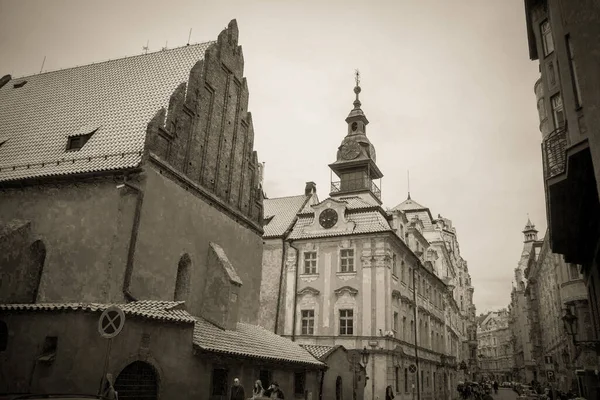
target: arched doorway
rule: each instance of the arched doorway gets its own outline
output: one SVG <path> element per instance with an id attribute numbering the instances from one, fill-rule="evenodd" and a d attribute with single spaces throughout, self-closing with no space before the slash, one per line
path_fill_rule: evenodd
<path id="1" fill-rule="evenodd" d="M 339 375 L 336 380 L 336 400 L 343 400 L 342 380 L 342 379 Z"/>
<path id="2" fill-rule="evenodd" d="M 192 262 L 188 254 L 184 253 L 179 260 L 176 278 L 176 282 L 174 296 L 174 301 L 186 301 L 189 294 L 190 286 L 190 271 Z"/>
<path id="3" fill-rule="evenodd" d="M 158 381 L 156 373 L 153 367 L 147 363 L 140 361 L 135 361 L 124 368 L 116 379 L 114 387 L 118 394 L 119 399 L 126 400 L 156 400 L 158 391 Z"/>

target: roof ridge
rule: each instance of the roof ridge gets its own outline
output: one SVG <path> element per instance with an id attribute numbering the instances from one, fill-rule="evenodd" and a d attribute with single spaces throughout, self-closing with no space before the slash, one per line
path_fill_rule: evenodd
<path id="1" fill-rule="evenodd" d="M 47 71 L 26 75 L 25 76 L 11 77 L 11 81 L 24 79 L 42 75 L 54 73 L 93 65 L 97 65 L 106 63 L 116 61 L 138 57 L 153 55 L 157 53 L 162 53 L 169 52 L 183 48 L 194 46 L 200 46 L 208 44 L 212 44 L 218 42 L 215 40 L 211 40 L 213 41 L 200 42 L 189 44 L 184 45 L 163 50 L 158 50 L 151 52 L 146 53 L 127 56 L 104 60 L 93 62 L 86 64 L 79 65 Z"/>
<path id="2" fill-rule="evenodd" d="M 310 195 L 303 194 L 301 195 L 294 195 L 286 196 L 271 198 L 263 199 L 266 200 L 271 200 L 284 199 L 296 197 L 310 197 Z"/>

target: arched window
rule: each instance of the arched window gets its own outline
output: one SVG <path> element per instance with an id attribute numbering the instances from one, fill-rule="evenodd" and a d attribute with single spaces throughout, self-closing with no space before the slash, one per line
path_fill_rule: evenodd
<path id="1" fill-rule="evenodd" d="M 158 391 L 158 382 L 157 375 L 153 367 L 147 363 L 140 361 L 135 361 L 123 369 L 118 376 L 113 387 L 118 394 L 119 398 L 131 400 L 156 400 Z"/>
<path id="2" fill-rule="evenodd" d="M 186 301 L 189 293 L 190 285 L 190 278 L 191 260 L 188 254 L 184 253 L 181 257 L 178 264 L 174 296 L 174 301 Z"/>
<path id="3" fill-rule="evenodd" d="M 34 303 L 37 301 L 38 294 L 44 267 L 46 255 L 46 249 L 44 244 L 41 240 L 37 240 L 31 245 L 29 249 L 30 253 L 32 270 L 30 270 L 32 274 L 32 293 L 31 302 Z"/>
<path id="4" fill-rule="evenodd" d="M 8 330 L 7 325 L 4 321 L 0 321 L 0 352 L 4 351 L 7 349 L 8 335 Z"/>
<path id="5" fill-rule="evenodd" d="M 339 375 L 336 379 L 336 400 L 343 400 L 342 380 L 342 379 Z"/>

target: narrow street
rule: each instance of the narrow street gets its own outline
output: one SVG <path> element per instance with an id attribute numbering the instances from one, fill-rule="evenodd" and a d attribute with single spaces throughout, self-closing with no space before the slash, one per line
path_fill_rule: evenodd
<path id="1" fill-rule="evenodd" d="M 517 394 L 512 389 L 504 388 L 499 388 L 497 396 L 493 394 L 491 395 L 495 398 L 493 399 L 504 400 L 514 400 L 517 398 Z"/>

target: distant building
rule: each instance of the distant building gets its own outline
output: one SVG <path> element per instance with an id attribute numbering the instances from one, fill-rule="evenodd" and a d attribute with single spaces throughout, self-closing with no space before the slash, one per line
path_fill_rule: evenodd
<path id="1" fill-rule="evenodd" d="M 591 320 L 589 324 L 585 322 L 587 314 L 581 304 L 571 310 L 580 325 L 577 348 L 570 346 L 569 359 L 570 369 L 577 371 L 580 393 L 585 398 L 597 398 L 600 394 L 600 381 L 595 371 L 600 369 L 600 275 L 598 246 L 600 241 L 600 204 L 599 200 L 600 176 L 600 77 L 598 73 L 600 62 L 600 3 L 596 0 L 583 0 L 575 2 L 560 0 L 525 0 L 525 10 L 530 59 L 539 61 L 541 77 L 534 85 L 539 110 L 548 230 L 549 252 L 564 255 L 564 277 L 574 265 L 580 265 L 589 301 Z M 562 314 L 571 301 L 560 304 Z M 591 336 L 586 335 L 591 329 Z"/>
<path id="2" fill-rule="evenodd" d="M 0 393 L 98 393 L 108 342 L 98 334 L 98 317 L 110 304 L 120 304 L 127 318 L 123 330 L 112 341 L 107 371 L 113 375 L 120 398 L 169 399 L 227 399 L 234 377 L 239 377 L 249 397 L 254 380 L 261 379 L 266 386 L 276 379 L 287 396 L 318 397 L 324 364 L 298 345 L 258 326 L 261 275 L 263 199 L 251 116 L 248 110 L 248 91 L 243 72 L 243 58 L 235 19 L 215 41 L 15 79 L 8 77 L 1 79 L 0 96 L 0 303 Z"/>
<path id="3" fill-rule="evenodd" d="M 364 399 L 384 398 L 386 387 L 391 386 L 398 399 L 412 399 L 420 390 L 422 399 L 449 399 L 455 396 L 456 383 L 464 378 L 469 368 L 469 343 L 467 338 L 473 291 L 466 263 L 460 256 L 455 230 L 448 219 L 433 219 L 429 210 L 409 198 L 390 211 L 382 207 L 380 188 L 373 181 L 383 176 L 376 163 L 375 149 L 366 134 L 367 120 L 359 100 L 361 88 L 356 86 L 354 107 L 346 119 L 347 133 L 338 149 L 336 161 L 328 166 L 341 180 L 332 183 L 329 197 L 319 202 L 314 184 L 309 181 L 302 195 L 265 200 L 263 276 L 261 295 L 261 325 L 291 338 L 306 347 L 343 345 L 354 358 L 366 349 L 369 357 L 365 366 L 367 377 Z M 360 398 L 362 389 L 354 376 L 354 398 Z M 414 374 L 409 370 L 419 357 L 419 368 Z"/>
<path id="4" fill-rule="evenodd" d="M 582 363 L 584 354 L 578 353 L 573 363 L 571 359 L 571 354 L 576 354 L 571 339 L 566 333 L 561 318 L 563 314 L 562 310 L 569 307 L 574 315 L 579 315 L 581 324 L 580 337 L 583 340 L 593 339 L 593 330 L 587 295 L 583 278 L 578 266 L 574 264 L 566 264 L 562 255 L 551 253 L 548 236 L 547 234 L 538 253 L 532 250 L 526 272 L 528 282 L 526 292 L 529 302 L 531 329 L 530 333 L 535 359 L 544 361 L 539 364 L 541 381 L 546 381 L 544 373 L 545 361 L 550 361 L 553 365 L 560 390 L 578 389 L 578 382 L 574 371 L 578 364 Z"/>
<path id="5" fill-rule="evenodd" d="M 513 374 L 513 378 L 517 381 L 528 384 L 539 378 L 537 364 L 540 361 L 533 359 L 533 350 L 530 338 L 530 331 L 531 327 L 529 315 L 529 305 L 525 296 L 526 286 L 525 271 L 528 265 L 530 254 L 533 248 L 539 249 L 541 244 L 537 239 L 537 231 L 529 219 L 523 231 L 524 237 L 524 244 L 520 260 L 517 267 L 514 271 L 515 279 L 511 294 L 511 301 L 509 307 L 509 326 L 511 330 L 513 342 L 513 361 L 514 365 Z"/>
<path id="6" fill-rule="evenodd" d="M 501 383 L 507 381 L 513 381 L 513 346 L 512 333 L 509 327 L 509 315 L 507 309 L 502 309 L 498 311 L 493 311 L 480 316 L 477 329 L 478 351 L 480 370 L 482 377 L 497 381 Z"/>

